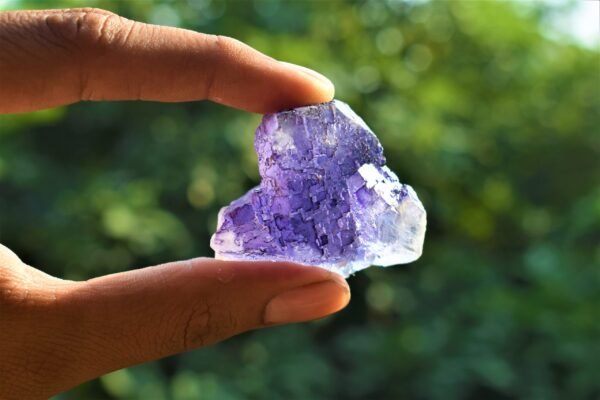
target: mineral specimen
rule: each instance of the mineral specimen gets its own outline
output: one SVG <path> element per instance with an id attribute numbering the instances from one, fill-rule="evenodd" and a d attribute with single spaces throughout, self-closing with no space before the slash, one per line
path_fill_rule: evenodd
<path id="1" fill-rule="evenodd" d="M 382 147 L 377 138 L 360 117 L 355 114 L 345 103 L 335 100 L 331 102 L 265 115 L 256 132 L 255 144 L 262 180 L 259 186 L 220 210 L 217 230 L 211 240 L 211 247 L 216 251 L 216 258 L 232 260 L 267 260 L 290 261 L 319 266 L 339 273 L 345 276 L 372 265 L 386 266 L 414 261 L 421 255 L 426 225 L 426 213 L 415 192 L 410 186 L 401 184 L 395 174 L 386 167 Z"/>

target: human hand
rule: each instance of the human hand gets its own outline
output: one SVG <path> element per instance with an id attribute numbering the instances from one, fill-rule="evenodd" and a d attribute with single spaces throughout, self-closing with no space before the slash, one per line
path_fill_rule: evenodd
<path id="1" fill-rule="evenodd" d="M 76 282 L 55 278 L 25 264 L 10 250 L 0 244 L 0 399 L 30 399 L 45 398 L 110 371 L 211 344 L 248 330 L 275 325 L 319 318 L 343 308 L 349 300 L 349 289 L 343 277 L 325 270 L 287 263 L 263 262 L 227 262 L 204 258 L 177 262 Z M 0 113 L 24 112 L 86 100 L 126 100 L 183 101 L 207 99 L 246 110 L 260 113 L 329 100 L 334 96 L 330 81 L 309 70 L 276 61 L 235 40 L 178 29 L 154 26 L 128 20 L 106 11 L 94 9 L 61 10 L 0 13 Z"/>

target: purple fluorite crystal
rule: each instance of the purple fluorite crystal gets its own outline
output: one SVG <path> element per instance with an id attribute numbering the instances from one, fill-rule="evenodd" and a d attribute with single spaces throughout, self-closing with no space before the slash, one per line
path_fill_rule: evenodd
<path id="1" fill-rule="evenodd" d="M 384 266 L 414 261 L 421 255 L 426 225 L 426 213 L 412 188 L 399 182 L 395 174 L 386 167 L 382 147 L 377 138 L 364 122 L 345 103 L 335 101 L 266 115 L 256 132 L 255 144 L 262 180 L 259 186 L 220 211 L 217 230 L 210 241 L 218 259 L 267 260 L 284 260 L 319 266 L 338 272 L 345 276 L 374 264 Z"/>

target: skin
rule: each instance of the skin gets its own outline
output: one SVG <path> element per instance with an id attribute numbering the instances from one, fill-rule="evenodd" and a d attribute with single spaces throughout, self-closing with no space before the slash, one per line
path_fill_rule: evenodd
<path id="1" fill-rule="evenodd" d="M 27 265 L 9 249 L 0 244 L 0 399 L 39 399 L 46 398 L 111 371 L 212 344 L 248 330 L 320 318 L 343 308 L 349 301 L 349 287 L 342 277 L 321 269 L 288 263 L 262 262 L 227 262 L 204 258 L 169 263 L 77 282 L 59 279 Z M 143 100 L 169 102 L 209 100 L 248 111 L 261 113 L 330 100 L 333 96 L 333 86 L 327 79 L 311 70 L 277 61 L 231 38 L 202 34 L 186 30 L 150 25 L 126 19 L 104 10 L 92 9 L 0 12 L 0 113 L 20 113 L 85 101 L 116 100 Z"/>

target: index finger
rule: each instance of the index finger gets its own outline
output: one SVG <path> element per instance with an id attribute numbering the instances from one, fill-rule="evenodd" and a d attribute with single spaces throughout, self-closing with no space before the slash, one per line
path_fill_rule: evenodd
<path id="1" fill-rule="evenodd" d="M 0 12 L 0 112 L 22 112 L 68 104 L 84 100 L 142 100 L 176 102 L 208 99 L 219 103 L 253 112 L 265 113 L 307 104 L 329 101 L 333 98 L 334 88 L 330 81 L 313 71 L 277 61 L 232 38 L 204 34 L 182 29 L 147 24 L 129 20 L 107 11 L 96 9 L 69 9 L 63 10 Z"/>

